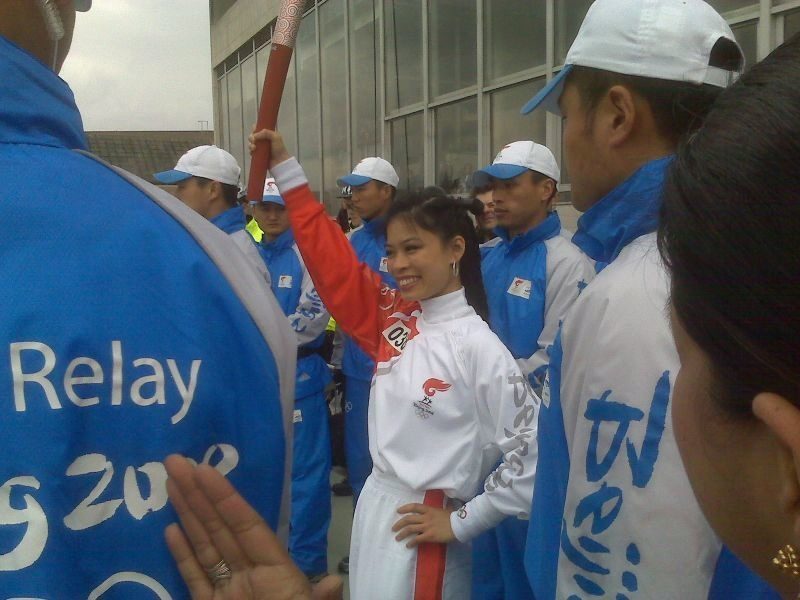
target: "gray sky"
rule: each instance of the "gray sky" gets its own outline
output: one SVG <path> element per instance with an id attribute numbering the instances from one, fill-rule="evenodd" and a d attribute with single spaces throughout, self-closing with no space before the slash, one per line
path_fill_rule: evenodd
<path id="1" fill-rule="evenodd" d="M 200 128 L 198 120 L 209 121 L 208 127 L 213 129 L 208 1 L 203 0 L 95 0 L 89 13 L 78 13 L 72 49 L 60 74 L 72 87 L 87 130 L 195 130 Z"/>

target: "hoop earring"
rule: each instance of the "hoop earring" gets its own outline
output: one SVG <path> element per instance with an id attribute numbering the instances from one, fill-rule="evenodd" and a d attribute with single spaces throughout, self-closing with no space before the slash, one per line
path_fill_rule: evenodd
<path id="1" fill-rule="evenodd" d="M 460 272 L 460 266 L 459 262 L 455 261 L 454 260 L 452 264 L 451 262 L 451 268 L 452 272 L 455 277 L 458 277 Z"/>

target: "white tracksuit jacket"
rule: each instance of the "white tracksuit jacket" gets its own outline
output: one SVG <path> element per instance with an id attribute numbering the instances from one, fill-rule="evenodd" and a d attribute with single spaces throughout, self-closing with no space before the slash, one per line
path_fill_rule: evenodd
<path id="1" fill-rule="evenodd" d="M 536 436 L 539 402 L 506 347 L 467 303 L 463 290 L 419 303 L 404 300 L 397 291 L 385 286 L 369 268 L 359 264 L 349 242 L 311 193 L 299 164 L 293 158 L 271 169 L 286 203 L 296 240 L 321 299 L 344 332 L 352 336 L 378 362 L 370 394 L 369 421 L 370 450 L 374 464 L 373 474 L 413 491 L 441 490 L 449 498 L 466 503 L 450 517 L 456 539 L 464 543 L 511 515 L 527 518 L 531 500 L 537 453 Z M 379 591 L 359 590 L 366 597 Z M 491 472 L 502 456 L 501 466 Z M 369 532 L 380 537 L 384 532 Z"/>

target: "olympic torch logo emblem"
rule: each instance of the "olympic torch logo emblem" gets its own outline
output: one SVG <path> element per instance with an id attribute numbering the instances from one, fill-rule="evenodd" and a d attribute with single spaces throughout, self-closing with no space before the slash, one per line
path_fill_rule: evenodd
<path id="1" fill-rule="evenodd" d="M 445 392 L 451 388 L 451 384 L 435 378 L 429 378 L 423 385 L 424 398 L 420 401 L 412 402 L 417 416 L 422 419 L 426 419 L 434 415 L 433 398 L 437 392 Z"/>

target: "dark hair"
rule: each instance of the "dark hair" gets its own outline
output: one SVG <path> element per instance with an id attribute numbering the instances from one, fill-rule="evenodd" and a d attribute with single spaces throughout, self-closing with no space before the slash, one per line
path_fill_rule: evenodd
<path id="1" fill-rule="evenodd" d="M 338 224 L 344 233 L 348 233 L 350 230 L 350 226 L 348 214 L 347 210 L 343 205 L 338 212 L 336 218 Z"/>
<path id="2" fill-rule="evenodd" d="M 474 186 L 471 190 L 471 195 L 474 196 L 485 193 L 492 190 L 492 185 L 490 181 L 488 181 L 481 186 Z"/>
<path id="3" fill-rule="evenodd" d="M 683 82 L 621 74 L 589 67 L 575 65 L 567 80 L 576 87 L 583 106 L 589 114 L 589 123 L 603 95 L 613 86 L 620 85 L 627 87 L 647 101 L 653 113 L 656 126 L 661 136 L 668 139 L 675 145 L 686 135 L 697 129 L 723 88 L 707 84 L 701 85 Z M 720 37 L 712 50 L 709 61 L 710 66 L 730 71 L 732 76 L 741 70 L 743 59 L 740 49 L 733 41 Z"/>
<path id="4" fill-rule="evenodd" d="M 218 182 L 221 186 L 223 198 L 229 207 L 234 207 L 240 204 L 239 196 L 240 198 L 240 191 L 238 186 L 224 183 Z M 193 176 L 201 186 L 209 185 L 213 180 L 203 177 L 197 176 Z"/>
<path id="5" fill-rule="evenodd" d="M 552 181 L 553 185 L 553 191 L 548 199 L 548 203 L 552 203 L 558 195 L 558 184 L 556 180 L 549 176 L 536 171 L 530 170 L 531 175 L 533 183 L 536 185 L 546 180 Z"/>
<path id="6" fill-rule="evenodd" d="M 800 168 L 800 36 L 796 36 L 750 70 L 740 81 L 721 95 L 702 128 L 680 148 L 667 180 L 659 234 L 659 248 L 672 274 L 672 304 L 687 333 L 711 359 L 714 397 L 730 414 L 750 416 L 753 396 L 761 392 L 775 392 L 800 406 Z"/>
<path id="7" fill-rule="evenodd" d="M 447 196 L 441 188 L 429 187 L 420 192 L 404 195 L 395 201 L 387 214 L 386 225 L 396 218 L 401 218 L 425 230 L 435 234 L 445 243 L 457 236 L 463 237 L 465 241 L 465 251 L 459 263 L 461 281 L 464 287 L 467 301 L 484 321 L 489 322 L 489 309 L 482 278 L 480 250 L 476 232 L 469 212 L 483 209 L 478 199 L 463 199 Z"/>

